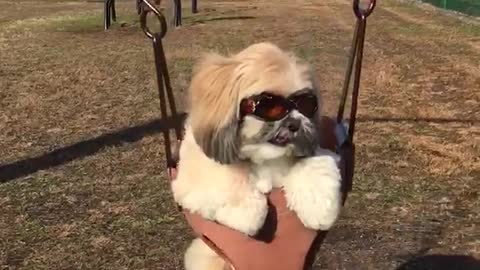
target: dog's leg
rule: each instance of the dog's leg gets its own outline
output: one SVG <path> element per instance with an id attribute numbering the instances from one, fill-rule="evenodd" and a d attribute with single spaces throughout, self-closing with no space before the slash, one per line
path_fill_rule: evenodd
<path id="1" fill-rule="evenodd" d="M 255 188 L 264 194 L 268 193 L 272 190 L 273 186 L 272 182 L 271 177 L 266 175 L 262 175 L 262 171 L 256 170 L 257 169 L 252 169 L 249 176 L 249 181 L 253 184 Z"/>
<path id="2" fill-rule="evenodd" d="M 263 226 L 268 212 L 268 207 L 267 200 L 264 194 L 257 190 L 249 190 L 249 192 L 243 192 L 238 191 L 238 194 L 242 194 L 242 196 L 236 196 L 217 211 L 215 216 L 215 220 L 222 224 L 251 236 L 255 235 Z"/>
<path id="3" fill-rule="evenodd" d="M 328 230 L 335 222 L 339 214 L 341 207 L 341 176 L 337 164 L 337 156 L 333 153 L 325 153 L 324 154 L 303 159 L 295 165 L 285 179 L 284 188 L 286 198 L 289 209 L 295 211 L 299 218 L 306 227 L 316 230 Z"/>
<path id="4" fill-rule="evenodd" d="M 226 262 L 211 249 L 199 238 L 196 238 L 191 244 L 187 250 L 185 254 L 184 261 L 186 270 L 230 270 L 230 268 Z"/>

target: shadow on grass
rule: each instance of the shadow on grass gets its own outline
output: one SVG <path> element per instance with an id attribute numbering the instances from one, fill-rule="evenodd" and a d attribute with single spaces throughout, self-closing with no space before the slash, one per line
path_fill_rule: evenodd
<path id="1" fill-rule="evenodd" d="M 168 130 L 173 129 L 185 115 L 183 114 L 175 118 L 169 118 L 165 120 L 154 120 L 141 125 L 123 129 L 94 138 L 79 142 L 36 157 L 28 158 L 4 165 L 0 165 L 0 183 L 4 183 L 36 172 L 61 165 L 77 159 L 96 154 L 98 152 L 107 147 L 115 146 L 138 141 L 146 136 L 156 134 Z M 410 121 L 419 122 L 421 121 L 435 123 L 449 123 L 453 122 L 462 123 L 478 123 L 480 121 L 475 119 L 447 119 L 397 118 L 359 118 L 357 122 L 395 122 Z"/>
<path id="2" fill-rule="evenodd" d="M 436 124 L 445 123 L 469 123 L 473 124 L 476 123 L 480 123 L 480 119 L 465 119 L 443 118 L 420 118 L 410 117 L 412 118 L 404 117 L 397 117 L 399 118 L 393 117 L 361 117 L 357 118 L 358 123 L 359 122 L 419 122 L 438 123 Z"/>
<path id="3" fill-rule="evenodd" d="M 428 255 L 415 258 L 403 264 L 395 270 L 480 270 L 480 261 L 470 256 L 460 255 Z"/>
<path id="4" fill-rule="evenodd" d="M 216 17 L 212 18 L 200 19 L 192 20 L 191 24 L 193 25 L 198 24 L 203 24 L 209 22 L 217 21 L 236 20 L 247 20 L 256 19 L 256 17 L 252 16 L 233 16 L 229 17 Z"/>
<path id="5" fill-rule="evenodd" d="M 39 156 L 25 159 L 8 164 L 0 165 L 0 183 L 4 183 L 36 172 L 61 165 L 77 159 L 96 154 L 98 152 L 107 147 L 115 146 L 138 141 L 147 136 L 166 131 L 172 129 L 181 122 L 185 115 L 180 115 L 174 118 L 168 118 L 165 120 L 155 120 L 136 126 L 123 129 L 70 145 Z"/>

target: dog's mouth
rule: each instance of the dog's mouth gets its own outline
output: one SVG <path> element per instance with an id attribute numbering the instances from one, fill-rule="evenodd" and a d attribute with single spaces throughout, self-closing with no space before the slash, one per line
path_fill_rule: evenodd
<path id="1" fill-rule="evenodd" d="M 283 147 L 287 145 L 291 142 L 293 135 L 291 132 L 285 131 L 280 130 L 274 137 L 275 138 L 270 139 L 269 142 L 270 143 L 274 145 Z"/>

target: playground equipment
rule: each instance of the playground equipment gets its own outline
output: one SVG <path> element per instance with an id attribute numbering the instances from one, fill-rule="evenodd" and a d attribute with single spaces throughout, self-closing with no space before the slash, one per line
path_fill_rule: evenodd
<path id="1" fill-rule="evenodd" d="M 109 29 L 112 23 L 112 21 L 116 23 L 116 17 L 115 0 L 104 0 L 104 29 L 105 31 Z M 177 27 L 181 26 L 182 16 L 182 5 L 181 0 L 173 0 L 173 17 L 171 21 L 173 26 Z M 198 0 L 191 0 L 191 8 L 193 14 L 198 13 Z M 136 0 L 136 5 L 137 13 L 140 14 L 141 10 L 142 0 Z M 157 6 L 161 4 L 161 0 L 154 0 L 154 2 Z M 150 2 L 149 5 L 153 5 Z"/>
<path id="2" fill-rule="evenodd" d="M 111 25 L 111 21 L 116 22 L 116 17 L 115 0 L 105 0 L 104 5 L 104 29 L 105 31 L 109 29 Z"/>
<path id="3" fill-rule="evenodd" d="M 306 229 L 294 213 L 287 208 L 284 196 L 280 190 L 274 190 L 269 195 L 270 211 L 261 234 L 255 238 L 237 232 L 213 221 L 208 221 L 197 215 L 180 209 L 196 234 L 207 244 L 230 264 L 234 270 L 263 270 L 267 269 L 284 270 L 296 270 L 307 269 L 312 265 L 314 256 L 327 232 L 319 232 Z M 323 143 L 323 147 L 335 150 L 341 157 L 340 167 L 342 179 L 343 204 L 352 188 L 354 169 L 355 146 L 353 142 L 357 109 L 367 18 L 373 11 L 377 0 L 369 0 L 366 7 L 362 8 L 359 0 L 353 0 L 353 10 L 357 19 L 339 107 L 336 119 L 324 118 L 321 123 L 326 131 L 330 131 L 328 138 Z M 175 123 L 170 127 L 174 130 L 176 140 L 181 142 L 183 124 L 186 114 L 177 112 L 173 93 L 167 67 L 162 41 L 167 31 L 167 23 L 165 18 L 159 10 L 147 0 L 141 0 L 139 8 L 141 26 L 146 36 L 152 40 L 154 51 L 161 116 L 162 120 Z M 170 136 L 170 130 L 163 131 L 166 160 L 168 173 L 171 181 L 175 181 L 177 168 L 178 156 L 172 149 L 172 142 Z M 151 32 L 147 25 L 147 15 L 150 11 L 154 14 L 160 23 L 161 28 L 160 32 Z M 344 114 L 353 73 L 353 83 L 351 99 L 351 109 L 348 121 L 344 120 Z M 170 111 L 170 117 L 167 111 L 168 106 Z M 280 256 L 285 259 L 279 261 Z"/>

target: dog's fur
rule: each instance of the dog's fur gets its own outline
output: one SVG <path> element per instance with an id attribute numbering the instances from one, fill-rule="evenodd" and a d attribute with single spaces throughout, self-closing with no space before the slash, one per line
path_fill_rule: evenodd
<path id="1" fill-rule="evenodd" d="M 318 114 L 312 120 L 294 110 L 283 119 L 270 123 L 248 115 L 240 122 L 239 106 L 241 99 L 266 91 L 285 96 L 306 88 L 318 90 L 309 66 L 290 53 L 285 52 L 271 43 L 259 43 L 248 47 L 239 53 L 228 57 L 215 54 L 204 55 L 195 69 L 189 91 L 189 116 L 185 124 L 185 136 L 180 146 L 178 174 L 172 185 L 175 200 L 185 209 L 249 235 L 255 235 L 263 225 L 267 214 L 266 194 L 273 188 L 283 188 L 289 208 L 295 212 L 306 227 L 317 230 L 327 230 L 333 225 L 340 211 L 340 191 L 341 177 L 337 166 L 338 158 L 334 153 L 319 148 L 317 140 L 321 132 L 316 126 L 321 107 L 320 101 Z M 185 253 L 185 266 L 187 270 L 213 270 L 227 267 L 221 259 L 197 238 Z M 291 140 L 286 146 L 278 146 L 269 142 L 281 132 L 287 133 Z M 288 126 L 293 120 L 300 124 L 300 129 L 294 132 L 288 131 Z"/>

